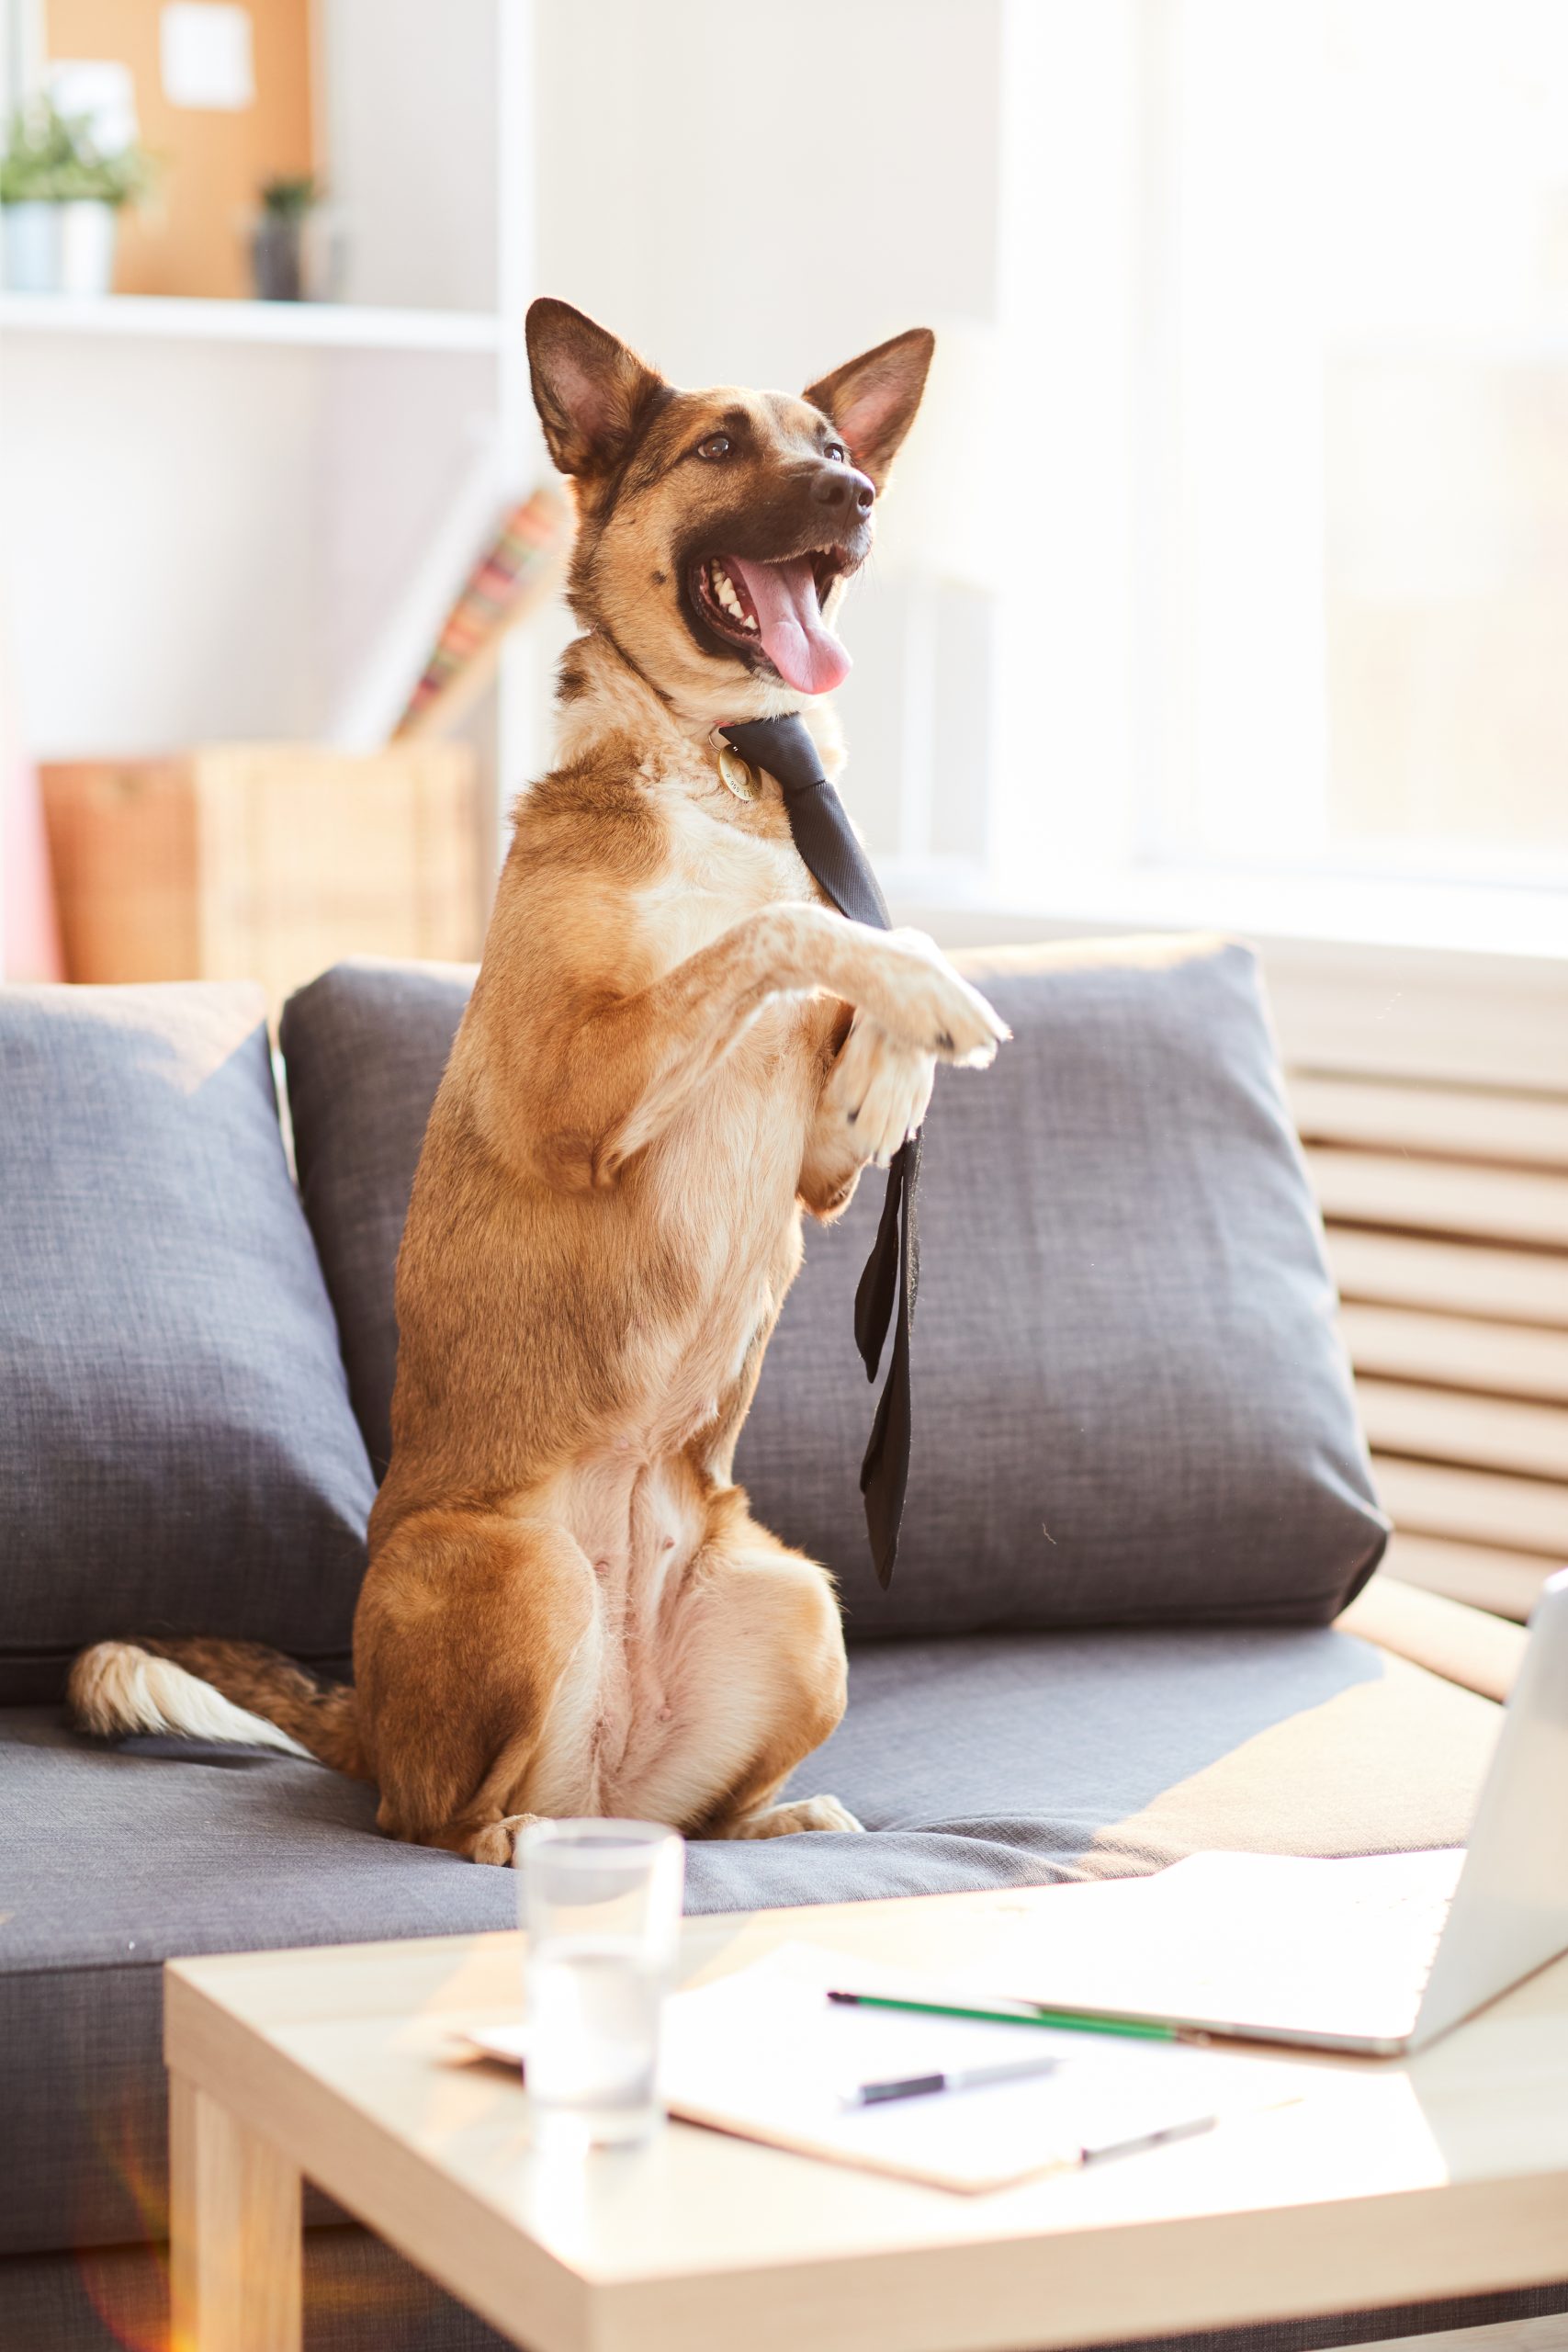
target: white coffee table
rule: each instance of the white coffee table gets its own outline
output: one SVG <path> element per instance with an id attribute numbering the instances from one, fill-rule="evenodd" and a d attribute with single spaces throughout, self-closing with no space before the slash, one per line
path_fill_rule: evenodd
<path id="1" fill-rule="evenodd" d="M 523 1949 L 519 1937 L 491 1936 L 176 1962 L 166 1970 L 166 2052 L 173 2090 L 172 2224 L 175 2339 L 188 2352 L 299 2352 L 301 2176 L 307 2177 L 518 2345 L 555 2352 L 1015 2352 L 1514 2288 L 1568 2278 L 1568 1961 L 1557 1964 L 1411 2063 L 1318 2061 L 1300 2105 L 1229 2119 L 1205 2137 L 975 2199 L 824 2165 L 674 2123 L 649 2148 L 564 2162 L 534 2155 L 522 2086 L 499 2068 L 457 2061 L 453 2040 L 467 2026 L 516 2013 Z M 975 1962 L 1002 1926 L 1048 1932 L 1051 1889 L 739 1915 L 687 1923 L 686 1981 L 722 1973 L 802 1936 L 872 1958 L 943 1968 Z"/>

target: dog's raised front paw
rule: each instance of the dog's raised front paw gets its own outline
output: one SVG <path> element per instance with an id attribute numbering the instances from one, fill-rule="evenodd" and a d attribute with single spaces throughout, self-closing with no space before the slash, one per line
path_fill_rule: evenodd
<path id="1" fill-rule="evenodd" d="M 929 1105 L 936 1059 L 891 1035 L 877 1021 L 859 1014 L 832 1074 L 830 1100 L 843 1119 L 846 1137 L 853 1150 L 881 1166 L 919 1129 Z"/>
<path id="2" fill-rule="evenodd" d="M 992 1006 L 952 966 L 926 933 L 898 929 L 886 936 L 898 952 L 898 975 L 875 1013 L 887 1028 L 911 1045 L 959 1067 L 984 1068 L 994 1059 L 998 1045 L 1010 1037 L 1010 1031 Z"/>

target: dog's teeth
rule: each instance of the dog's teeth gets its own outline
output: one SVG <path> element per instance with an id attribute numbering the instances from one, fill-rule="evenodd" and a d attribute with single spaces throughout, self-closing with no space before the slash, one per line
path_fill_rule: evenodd
<path id="1" fill-rule="evenodd" d="M 716 600 L 721 607 L 739 620 L 744 620 L 744 609 L 735 588 L 728 574 L 716 560 L 710 560 L 710 584 Z"/>
<path id="2" fill-rule="evenodd" d="M 758 622 L 752 615 L 744 615 L 743 619 L 743 625 L 748 630 L 754 631 L 758 630 Z"/>

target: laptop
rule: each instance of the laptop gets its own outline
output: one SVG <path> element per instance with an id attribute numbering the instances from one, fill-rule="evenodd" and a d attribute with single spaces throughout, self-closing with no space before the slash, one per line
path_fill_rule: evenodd
<path id="1" fill-rule="evenodd" d="M 1022 1932 L 1026 1951 L 993 1952 L 986 1972 L 992 1984 L 1004 1964 L 1022 2007 L 1174 2027 L 1179 2031 L 1371 2054 L 1416 2051 L 1568 1949 L 1568 1569 L 1549 1580 L 1534 1611 L 1521 1671 L 1509 1699 L 1466 1849 L 1328 1860 L 1226 1853 L 1199 1854 L 1149 1877 L 1060 1889 Z"/>

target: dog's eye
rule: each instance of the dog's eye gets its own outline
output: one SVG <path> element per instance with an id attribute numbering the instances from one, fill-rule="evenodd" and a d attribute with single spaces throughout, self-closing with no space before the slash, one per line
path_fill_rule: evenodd
<path id="1" fill-rule="evenodd" d="M 843 462 L 847 460 L 847 452 L 843 445 L 837 442 L 831 442 L 826 446 L 823 453 L 828 461 Z"/>
<path id="2" fill-rule="evenodd" d="M 705 459 L 721 459 L 730 455 L 731 444 L 729 437 L 722 433 L 716 433 L 708 436 L 698 445 L 697 455 Z"/>

